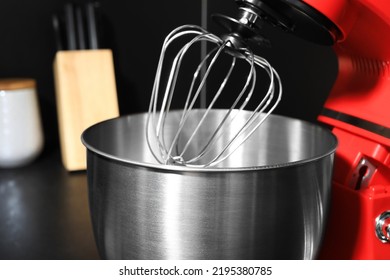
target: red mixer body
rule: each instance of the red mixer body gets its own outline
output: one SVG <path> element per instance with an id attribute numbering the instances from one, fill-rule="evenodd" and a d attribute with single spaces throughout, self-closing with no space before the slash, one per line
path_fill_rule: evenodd
<path id="1" fill-rule="evenodd" d="M 390 0 L 305 0 L 304 2 L 324 15 L 338 27 L 339 32 L 334 34 L 336 43 L 334 49 L 338 57 L 338 76 L 318 121 L 330 126 L 340 142 L 336 152 L 330 215 L 322 251 L 319 257 L 323 259 L 390 259 L 390 218 L 390 76 Z"/>

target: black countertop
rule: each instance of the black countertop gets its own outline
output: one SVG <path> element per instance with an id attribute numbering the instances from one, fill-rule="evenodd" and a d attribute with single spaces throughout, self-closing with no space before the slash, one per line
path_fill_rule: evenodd
<path id="1" fill-rule="evenodd" d="M 10 169 L 0 169 L 0 259 L 23 259 L 27 260 L 34 259 L 95 259 L 99 258 L 93 235 L 88 202 L 88 192 L 86 172 L 67 172 L 62 165 L 59 152 L 55 150 L 43 153 L 37 160 L 25 167 Z"/>

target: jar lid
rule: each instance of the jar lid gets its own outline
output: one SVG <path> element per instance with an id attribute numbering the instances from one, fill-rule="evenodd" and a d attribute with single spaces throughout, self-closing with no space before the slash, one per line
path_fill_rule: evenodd
<path id="1" fill-rule="evenodd" d="M 0 79 L 0 90 L 12 90 L 28 88 L 34 88 L 36 87 L 36 83 L 34 79 L 26 78 L 9 78 L 5 79 Z"/>

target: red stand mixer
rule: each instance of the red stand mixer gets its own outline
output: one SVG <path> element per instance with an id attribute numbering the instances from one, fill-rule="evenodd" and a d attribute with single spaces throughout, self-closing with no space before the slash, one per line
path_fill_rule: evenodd
<path id="1" fill-rule="evenodd" d="M 390 48 L 390 2 L 382 0 L 342 1 L 304 1 L 324 14 L 338 27 L 339 33 L 335 35 L 335 51 L 338 57 L 339 69 L 337 80 L 318 120 L 331 126 L 340 143 L 336 154 L 333 182 L 333 199 L 330 219 L 321 257 L 326 258 L 367 259 L 390 259 L 390 144 L 390 94 Z"/>
<path id="2" fill-rule="evenodd" d="M 215 17 L 224 26 L 239 25 L 233 28 L 241 35 L 246 34 L 249 25 L 255 29 L 259 18 L 307 40 L 324 45 L 332 45 L 338 57 L 338 77 L 319 117 L 319 121 L 330 126 L 337 137 L 339 144 L 336 154 L 333 182 L 331 211 L 322 251 L 319 257 L 323 259 L 390 259 L 390 42 L 390 2 L 386 0 L 277 0 L 235 0 L 240 8 L 240 22 L 223 16 Z M 245 28 L 241 28 L 244 22 Z"/>

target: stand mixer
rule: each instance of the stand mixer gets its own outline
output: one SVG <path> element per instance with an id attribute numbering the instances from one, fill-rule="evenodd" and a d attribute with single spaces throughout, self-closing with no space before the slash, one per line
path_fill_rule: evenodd
<path id="1" fill-rule="evenodd" d="M 306 0 L 302 1 L 292 0 L 236 0 L 237 4 L 246 12 L 240 15 L 240 23 L 249 22 L 254 26 L 258 20 L 263 20 L 310 41 L 325 45 L 332 45 L 338 58 L 338 77 L 318 119 L 322 123 L 329 125 L 340 143 L 336 152 L 333 180 L 331 213 L 320 258 L 329 259 L 390 259 L 390 110 L 390 2 L 383 0 Z M 238 21 L 221 16 L 223 25 L 235 25 Z"/>
<path id="2" fill-rule="evenodd" d="M 256 77 L 255 64 L 262 67 L 269 75 L 270 83 L 267 95 L 260 103 L 259 108 L 264 104 L 275 104 L 264 117 L 263 109 L 255 110 L 254 115 L 263 116 L 258 120 L 251 117 L 249 130 L 244 126 L 227 146 L 218 151 L 216 155 L 209 160 L 196 166 L 205 167 L 217 164 L 231 154 L 227 150 L 231 147 L 238 148 L 273 110 L 280 99 L 281 91 L 281 84 L 277 73 L 265 60 L 253 54 L 248 46 L 250 42 L 265 45 L 269 42 L 262 36 L 260 23 L 267 22 L 288 32 L 318 44 L 332 46 L 338 58 L 338 77 L 319 117 L 319 121 L 331 127 L 338 140 L 339 144 L 336 154 L 333 181 L 331 213 L 320 258 L 329 259 L 390 259 L 390 114 L 388 110 L 390 85 L 390 2 L 383 0 L 245 0 L 236 0 L 239 12 L 236 19 L 222 15 L 214 15 L 214 19 L 229 32 L 219 38 L 198 27 L 186 26 L 178 28 L 166 38 L 156 76 L 150 108 L 148 125 L 156 129 L 152 133 L 158 141 L 160 151 L 153 153 L 160 163 L 169 164 L 189 165 L 203 157 L 206 152 L 216 150 L 211 144 L 217 143 L 219 130 L 240 102 L 244 91 L 248 91 L 242 106 L 238 108 L 240 113 L 254 92 L 254 84 L 247 82 L 218 128 L 204 147 L 193 159 L 185 159 L 184 154 L 212 105 L 213 101 L 186 144 L 181 149 L 177 143 L 188 116 L 204 84 L 210 70 L 221 53 L 227 53 L 232 57 L 231 70 L 237 57 L 249 63 L 251 71 L 248 77 Z M 201 41 L 213 42 L 216 46 L 198 66 L 191 84 L 187 101 L 177 134 L 172 142 L 167 145 L 163 135 L 165 116 L 169 110 L 176 84 L 178 72 L 182 59 L 192 45 Z M 179 51 L 172 65 L 160 111 L 157 111 L 157 97 L 159 92 L 162 62 L 168 45 L 177 38 L 189 34 L 195 34 L 194 38 Z M 231 72 L 228 72 L 214 99 L 219 97 Z M 235 144 L 235 139 L 241 137 L 241 132 L 246 130 L 244 137 Z M 201 75 L 201 68 L 209 63 L 205 74 Z M 195 90 L 193 85 L 198 78 L 198 86 Z"/>

